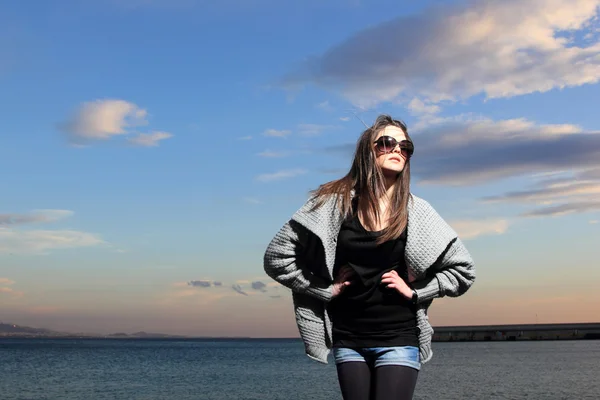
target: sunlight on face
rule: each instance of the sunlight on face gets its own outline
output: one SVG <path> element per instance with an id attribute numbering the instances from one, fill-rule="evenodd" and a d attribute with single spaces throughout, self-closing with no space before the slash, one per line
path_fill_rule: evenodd
<path id="1" fill-rule="evenodd" d="M 382 170 L 384 174 L 399 174 L 404 168 L 408 155 L 405 151 L 401 151 L 400 147 L 396 145 L 396 148 L 391 152 L 387 154 L 375 150 L 376 154 L 376 163 Z M 382 136 L 390 136 L 394 138 L 399 142 L 407 139 L 405 134 L 401 128 L 394 126 L 387 126 L 379 132 L 374 140 L 376 140 Z"/>

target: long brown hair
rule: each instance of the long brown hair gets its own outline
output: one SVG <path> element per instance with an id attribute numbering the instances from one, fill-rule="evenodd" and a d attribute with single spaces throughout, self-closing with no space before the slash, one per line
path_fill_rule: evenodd
<path id="1" fill-rule="evenodd" d="M 394 126 L 400 128 L 405 133 L 407 140 L 411 140 L 408 135 L 407 127 L 403 122 L 394 119 L 388 115 L 384 114 L 378 116 L 373 125 L 364 130 L 357 142 L 352 165 L 348 173 L 342 178 L 321 185 L 312 193 L 316 198 L 315 209 L 323 204 L 329 196 L 333 195 L 337 196 L 338 206 L 343 215 L 348 216 L 352 215 L 353 211 L 352 203 L 353 195 L 359 199 L 358 203 L 364 217 L 366 227 L 372 230 L 379 218 L 379 198 L 385 194 L 385 181 L 381 168 L 377 165 L 375 150 L 373 144 L 379 132 L 387 126 Z M 410 157 L 407 157 L 402 172 L 398 174 L 395 184 L 395 190 L 390 201 L 389 223 L 376 242 L 380 243 L 398 238 L 407 226 L 408 218 L 407 206 L 410 196 Z"/>

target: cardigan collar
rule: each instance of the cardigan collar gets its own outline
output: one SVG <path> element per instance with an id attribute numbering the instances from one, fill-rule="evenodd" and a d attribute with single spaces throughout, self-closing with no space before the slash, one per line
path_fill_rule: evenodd
<path id="1" fill-rule="evenodd" d="M 422 277 L 428 268 L 432 266 L 453 240 L 457 239 L 457 234 L 439 215 L 428 202 L 416 196 L 411 194 L 408 205 L 407 243 L 405 249 L 405 258 L 409 269 L 417 280 Z M 321 241 L 325 250 L 326 264 L 331 275 L 335 259 L 335 251 L 337 239 L 344 217 L 337 206 L 337 196 L 331 196 L 319 208 L 312 210 L 316 200 L 313 196 L 291 218 L 299 223 L 318 237 Z"/>

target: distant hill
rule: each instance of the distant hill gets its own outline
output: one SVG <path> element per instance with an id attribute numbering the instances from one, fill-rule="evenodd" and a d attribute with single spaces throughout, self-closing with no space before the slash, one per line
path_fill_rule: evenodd
<path id="1" fill-rule="evenodd" d="M 59 332 L 44 328 L 37 328 L 7 323 L 0 323 L 0 337 L 18 337 L 49 338 L 69 337 L 104 338 L 185 338 L 186 336 L 171 335 L 159 333 L 149 333 L 141 331 L 130 334 L 124 333 L 116 333 L 105 335 L 98 334 Z"/>
<path id="2" fill-rule="evenodd" d="M 37 328 L 6 323 L 0 323 L 0 336 L 50 336 L 54 337 L 61 336 L 69 336 L 74 335 L 71 333 L 62 332 L 54 331 L 49 329 L 41 328 Z"/>

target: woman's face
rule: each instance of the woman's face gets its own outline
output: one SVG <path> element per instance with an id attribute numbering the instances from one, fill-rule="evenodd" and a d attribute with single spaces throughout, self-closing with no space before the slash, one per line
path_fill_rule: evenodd
<path id="1" fill-rule="evenodd" d="M 409 156 L 408 151 L 400 148 L 400 144 L 397 144 L 392 150 L 387 153 L 374 143 L 374 148 L 377 164 L 385 175 L 398 174 L 403 171 L 406 161 Z M 388 125 L 376 135 L 375 141 L 384 136 L 388 136 L 394 138 L 399 143 L 408 139 L 402 129 L 396 126 Z"/>

